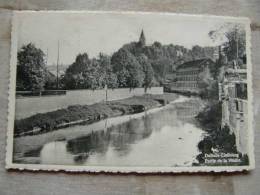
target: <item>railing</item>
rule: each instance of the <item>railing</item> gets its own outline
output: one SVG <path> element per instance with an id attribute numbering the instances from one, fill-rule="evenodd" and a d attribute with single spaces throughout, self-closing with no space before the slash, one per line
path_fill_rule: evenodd
<path id="1" fill-rule="evenodd" d="M 32 97 L 36 96 L 36 97 L 40 96 L 44 96 L 59 95 L 66 95 L 66 90 L 45 90 L 43 91 L 16 91 L 16 97 Z"/>

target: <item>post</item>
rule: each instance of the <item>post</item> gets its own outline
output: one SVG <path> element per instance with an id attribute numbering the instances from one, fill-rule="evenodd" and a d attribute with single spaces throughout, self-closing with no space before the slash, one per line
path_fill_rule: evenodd
<path id="1" fill-rule="evenodd" d="M 108 95 L 107 91 L 108 93 L 107 84 L 105 84 L 105 90 L 106 96 L 105 100 L 107 104 L 108 99 Z"/>
<path id="2" fill-rule="evenodd" d="M 163 91 L 164 105 L 166 105 L 167 104 L 164 91 L 165 86 L 166 82 L 164 81 L 166 80 L 165 77 L 165 73 L 166 75 L 165 70 L 166 72 L 165 68 L 165 64 L 164 63 L 163 77 Z"/>
<path id="3" fill-rule="evenodd" d="M 58 65 L 59 67 L 59 51 L 60 47 L 59 49 L 60 45 L 59 40 L 58 42 L 58 47 L 57 60 L 57 70 L 55 71 L 57 71 L 56 75 L 57 73 L 56 78 L 57 76 L 56 81 L 56 87 L 58 91 L 59 88 L 59 76 L 58 75 L 59 69 Z"/>
<path id="4" fill-rule="evenodd" d="M 238 65 L 239 51 L 238 46 L 239 48 L 238 43 L 238 29 L 236 26 L 236 32 L 235 30 L 236 34 L 236 57 L 237 65 Z"/>

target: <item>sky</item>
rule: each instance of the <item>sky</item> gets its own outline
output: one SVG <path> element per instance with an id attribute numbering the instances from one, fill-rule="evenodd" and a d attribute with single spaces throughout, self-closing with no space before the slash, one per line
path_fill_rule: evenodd
<path id="1" fill-rule="evenodd" d="M 206 18 L 190 16 L 158 14 L 140 14 L 100 13 L 76 13 L 72 14 L 64 13 L 48 13 L 48 14 L 41 12 L 27 13 L 19 14 L 17 25 L 18 50 L 24 45 L 30 43 L 34 43 L 36 47 L 41 48 L 46 55 L 48 53 L 47 65 L 55 65 L 57 60 L 58 42 L 60 43 L 60 63 L 66 65 L 72 64 L 75 60 L 77 54 L 85 52 L 91 57 L 97 57 L 100 52 L 110 55 L 117 50 L 123 45 L 130 42 L 138 40 L 142 29 L 144 30 L 147 46 L 156 41 L 166 44 L 181 45 L 185 47 L 190 48 L 195 45 L 206 46 L 215 46 L 220 44 L 224 40 L 219 40 L 215 42 L 208 37 L 208 32 L 218 28 L 226 22 L 222 18 L 218 19 L 210 17 Z"/>

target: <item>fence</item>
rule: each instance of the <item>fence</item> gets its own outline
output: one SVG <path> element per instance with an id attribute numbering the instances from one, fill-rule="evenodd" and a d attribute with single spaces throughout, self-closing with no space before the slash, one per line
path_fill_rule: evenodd
<path id="1" fill-rule="evenodd" d="M 66 94 L 66 90 L 46 90 L 44 91 L 16 91 L 16 97 L 22 97 L 20 98 L 24 97 L 39 96 L 57 95 L 64 95 Z"/>
<path id="2" fill-rule="evenodd" d="M 65 95 L 49 96 L 22 97 L 16 98 L 16 113 L 15 119 L 19 119 L 28 117 L 37 113 L 42 113 L 68 107 L 70 105 L 77 105 L 75 104 L 83 105 L 92 104 L 106 100 L 106 90 L 68 90 Z M 107 95 L 108 101 L 127 98 L 137 95 L 143 95 L 145 92 L 144 88 L 136 88 L 131 90 L 128 88 L 123 88 L 121 89 L 113 89 L 115 90 L 109 89 L 107 91 Z M 153 94 L 163 94 L 163 87 L 153 87 L 148 89 L 146 93 Z"/>

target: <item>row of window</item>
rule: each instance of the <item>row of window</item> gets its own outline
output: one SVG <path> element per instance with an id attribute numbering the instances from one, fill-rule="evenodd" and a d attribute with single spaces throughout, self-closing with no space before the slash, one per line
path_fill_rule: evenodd
<path id="1" fill-rule="evenodd" d="M 180 87 L 191 88 L 198 88 L 198 83 L 176 83 L 176 87 Z"/>
<path id="2" fill-rule="evenodd" d="M 178 77 L 177 80 L 180 81 L 198 81 L 199 79 L 199 77 L 197 76 L 185 76 L 181 77 Z"/>
<path id="3" fill-rule="evenodd" d="M 199 74 L 199 71 L 195 70 L 193 71 L 187 71 L 181 72 L 177 72 L 176 75 L 195 75 Z"/>

